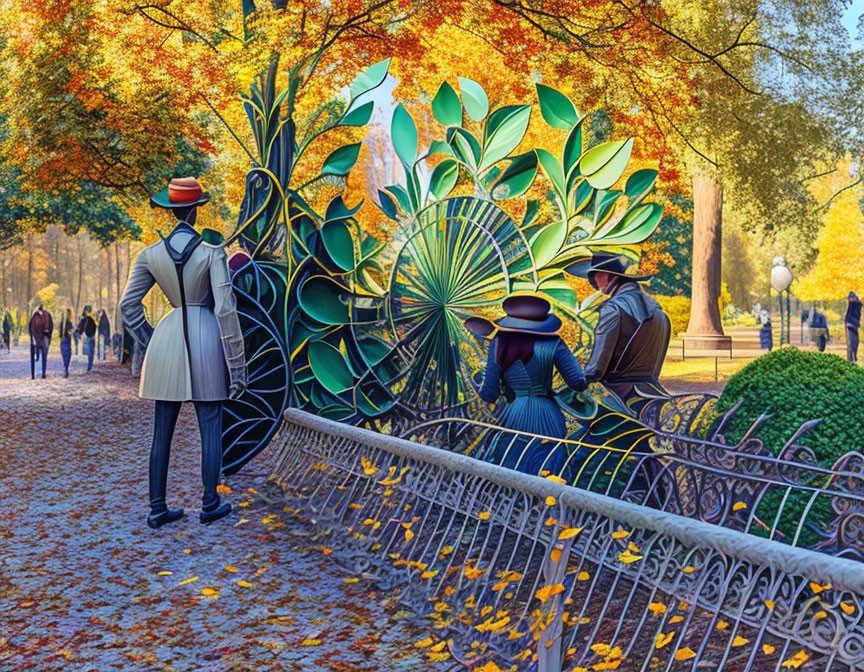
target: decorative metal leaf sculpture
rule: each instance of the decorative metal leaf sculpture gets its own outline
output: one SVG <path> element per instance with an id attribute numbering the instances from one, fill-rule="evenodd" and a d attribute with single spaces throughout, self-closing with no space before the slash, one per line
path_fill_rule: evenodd
<path id="1" fill-rule="evenodd" d="M 226 426 L 245 423 L 256 430 L 225 432 L 226 470 L 235 468 L 257 452 L 277 429 L 282 408 L 289 403 L 337 420 L 390 428 L 450 417 L 491 417 L 485 404 L 479 403 L 470 380 L 485 360 L 484 346 L 465 330 L 463 320 L 473 316 L 494 317 L 507 293 L 524 290 L 546 294 L 563 316 L 577 323 L 584 342 L 590 339 L 593 296 L 579 302 L 562 270 L 600 247 L 635 256 L 634 247 L 653 233 L 661 213 L 660 205 L 644 202 L 656 178 L 656 170 L 635 171 L 620 191 L 612 188 L 625 173 L 633 144 L 632 138 L 584 148 L 584 120 L 568 97 L 549 87 L 537 85 L 541 114 L 548 124 L 568 132 L 560 157 L 540 147 L 516 154 L 527 132 L 533 105 L 510 105 L 490 110 L 489 98 L 479 83 L 460 77 L 457 89 L 444 82 L 431 102 L 433 116 L 445 129 L 427 150 L 420 146 L 416 123 L 402 104 L 395 109 L 390 130 L 394 154 L 403 166 L 404 182 L 386 186 L 375 195 L 383 216 L 397 223 L 390 239 L 379 242 L 362 232 L 355 218 L 360 205 L 349 208 L 341 197 L 333 198 L 323 215 L 310 207 L 299 189 L 289 189 L 291 174 L 311 141 L 333 127 L 368 123 L 373 105 L 354 101 L 386 79 L 389 60 L 367 68 L 350 87 L 351 100 L 322 128 L 296 130 L 290 114 L 282 116 L 280 106 L 294 96 L 275 92 L 275 77 L 262 77 L 244 100 L 260 156 L 250 171 L 238 228 L 228 241 L 240 243 L 253 259 L 234 276 L 250 358 L 261 364 L 246 395 L 226 408 Z M 539 203 L 530 200 L 521 224 L 508 215 L 508 204 L 537 184 L 546 184 L 556 215 L 539 217 Z M 337 147 L 322 164 L 321 176 L 348 176 L 358 158 L 359 143 Z M 574 416 L 598 418 L 598 404 L 574 403 Z M 473 196 L 450 196 L 467 181 Z M 603 427 L 610 442 L 621 423 Z M 262 293 L 247 284 L 262 281 L 268 288 Z"/>

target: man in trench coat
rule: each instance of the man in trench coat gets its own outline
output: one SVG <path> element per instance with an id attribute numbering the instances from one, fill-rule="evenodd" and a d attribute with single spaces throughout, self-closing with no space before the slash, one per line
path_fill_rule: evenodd
<path id="1" fill-rule="evenodd" d="M 232 505 L 220 502 L 217 486 L 221 470 L 221 418 L 223 401 L 241 395 L 247 385 L 243 337 L 237 315 L 225 250 L 220 246 L 207 244 L 194 228 L 198 207 L 210 199 L 194 178 L 171 179 L 169 187 L 151 198 L 151 206 L 170 209 L 178 223 L 170 234 L 142 251 L 133 266 L 121 303 L 121 314 L 124 325 L 146 352 L 142 369 L 139 396 L 155 400 L 155 422 L 149 469 L 150 514 L 146 522 L 153 529 L 182 518 L 183 510 L 166 508 L 166 484 L 171 441 L 182 402 L 191 400 L 195 406 L 202 443 L 202 478 L 204 491 L 199 522 L 208 524 L 229 514 Z M 146 319 L 142 301 L 154 284 L 158 284 L 173 307 L 154 330 Z"/>

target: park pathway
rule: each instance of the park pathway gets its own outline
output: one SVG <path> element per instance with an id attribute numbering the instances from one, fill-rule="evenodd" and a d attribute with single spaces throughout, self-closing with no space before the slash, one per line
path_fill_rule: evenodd
<path id="1" fill-rule="evenodd" d="M 55 343 L 50 354 L 48 379 L 31 381 L 24 347 L 14 348 L 11 357 L 0 354 L 0 670 L 163 671 L 273 671 L 438 670 L 411 645 L 425 633 L 409 630 L 394 596 L 369 591 L 367 584 L 339 566 L 325 539 L 313 539 L 301 522 L 283 509 L 278 488 L 265 480 L 273 456 L 262 455 L 227 483 L 235 510 L 229 518 L 204 528 L 197 521 L 200 488 L 197 428 L 192 407 L 184 407 L 178 424 L 169 479 L 169 505 L 186 507 L 187 518 L 154 533 L 145 526 L 151 403 L 137 399 L 137 386 L 128 371 L 109 361 L 86 374 L 82 355 L 75 358 L 71 378 L 63 379 Z"/>

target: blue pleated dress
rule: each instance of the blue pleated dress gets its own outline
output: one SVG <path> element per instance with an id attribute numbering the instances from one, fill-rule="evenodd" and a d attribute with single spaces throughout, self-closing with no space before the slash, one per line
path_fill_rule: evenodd
<path id="1" fill-rule="evenodd" d="M 553 368 L 558 370 L 567 385 L 576 389 L 584 384 L 584 374 L 581 366 L 565 343 L 558 337 L 540 337 L 535 341 L 533 356 L 525 363 L 518 360 L 503 371 L 497 360 L 497 338 L 491 341 L 483 384 L 479 391 L 480 398 L 490 403 L 496 402 L 505 391 L 511 392 L 512 401 L 502 404 L 496 411 L 499 424 L 505 428 L 550 437 L 565 438 L 567 431 L 565 416 L 555 400 L 553 386 Z M 485 456 L 488 461 L 534 475 L 545 469 L 557 474 L 563 466 L 567 452 L 557 444 L 504 434 L 491 441 Z"/>

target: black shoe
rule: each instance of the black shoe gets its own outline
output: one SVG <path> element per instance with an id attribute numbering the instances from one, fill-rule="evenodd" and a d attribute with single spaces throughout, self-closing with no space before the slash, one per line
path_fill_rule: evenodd
<path id="1" fill-rule="evenodd" d="M 200 514 L 200 522 L 203 524 L 209 524 L 226 516 L 231 512 L 232 508 L 231 503 L 224 503 L 209 511 L 202 510 Z"/>
<path id="2" fill-rule="evenodd" d="M 176 509 L 174 510 L 168 509 L 160 513 L 147 515 L 147 525 L 152 529 L 157 529 L 164 525 L 174 522 L 182 518 L 185 515 L 183 509 Z"/>

